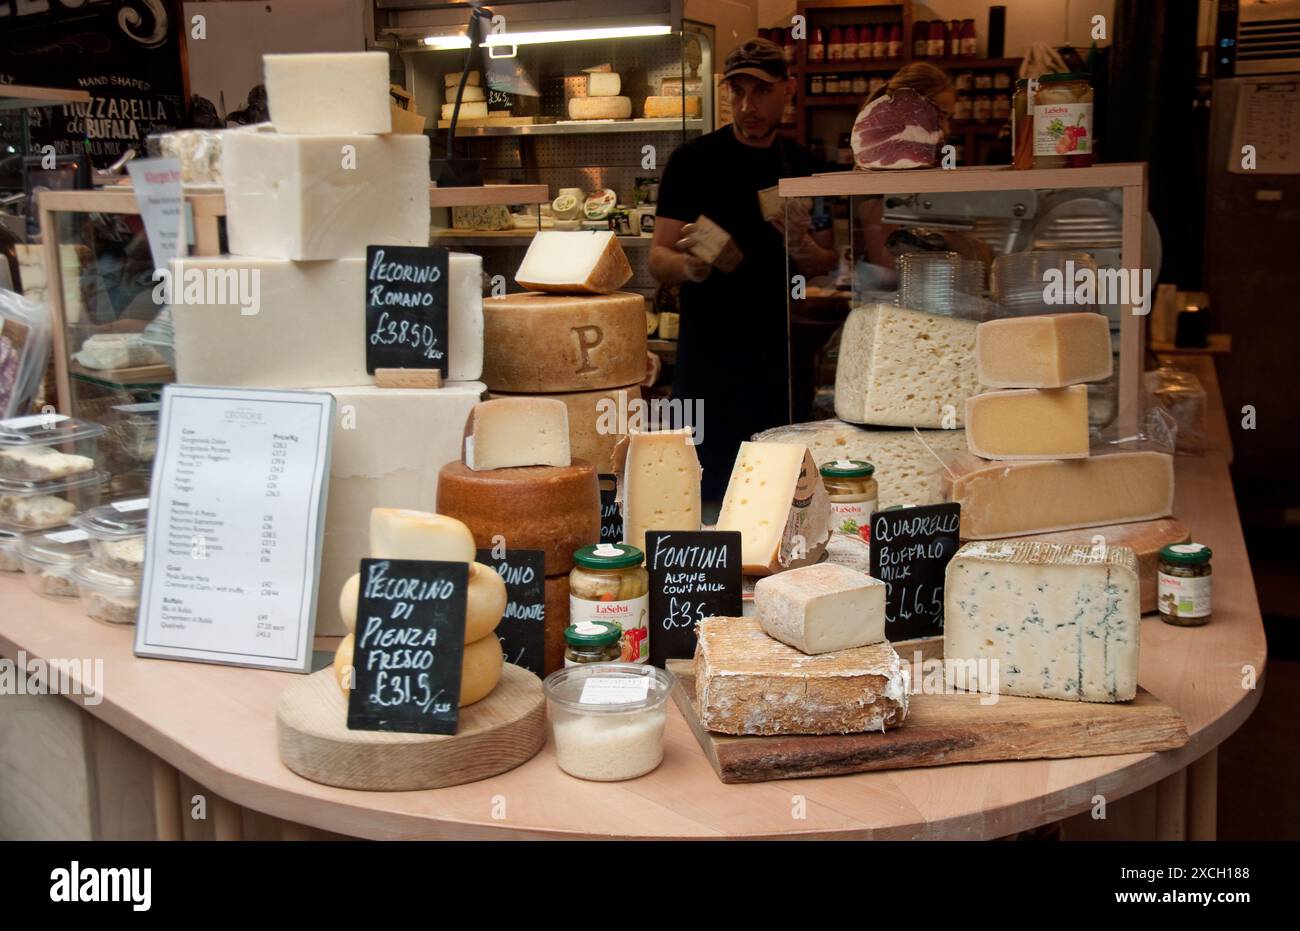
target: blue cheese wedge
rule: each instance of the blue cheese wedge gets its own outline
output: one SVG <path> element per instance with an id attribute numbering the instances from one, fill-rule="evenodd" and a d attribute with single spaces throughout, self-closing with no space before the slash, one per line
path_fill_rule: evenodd
<path id="1" fill-rule="evenodd" d="M 1080 701 L 1125 702 L 1136 697 L 1140 638 L 1140 590 L 1136 555 L 1131 548 L 1006 541 L 981 541 L 964 545 L 947 566 L 945 586 L 945 668 L 951 685 L 990 693 Z"/>
<path id="2" fill-rule="evenodd" d="M 29 446 L 0 450 L 0 477 L 28 481 L 46 481 L 68 477 L 89 471 L 94 468 L 94 460 L 86 456 L 64 453 L 49 447 L 41 446 Z"/>

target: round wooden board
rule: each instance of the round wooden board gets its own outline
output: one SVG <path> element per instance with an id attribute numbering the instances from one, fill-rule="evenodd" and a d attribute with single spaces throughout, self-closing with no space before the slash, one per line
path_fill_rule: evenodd
<path id="1" fill-rule="evenodd" d="M 285 689 L 276 708 L 280 760 L 291 770 L 309 780 L 338 787 L 380 791 L 416 790 L 453 786 L 492 777 L 521 765 L 539 751 L 546 741 L 545 703 L 541 681 L 529 671 L 507 662 L 500 682 L 488 697 L 460 710 L 458 733 L 452 736 L 347 729 L 347 702 L 331 668 L 322 669 Z"/>

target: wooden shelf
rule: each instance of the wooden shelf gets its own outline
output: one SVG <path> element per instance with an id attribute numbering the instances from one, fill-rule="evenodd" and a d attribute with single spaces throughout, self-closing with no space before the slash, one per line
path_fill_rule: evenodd
<path id="1" fill-rule="evenodd" d="M 441 188 L 430 186 L 430 207 L 452 207 L 490 205 L 527 204 L 549 202 L 548 186 L 543 184 L 493 185 L 489 184 L 481 187 L 455 187 Z"/>
<path id="2" fill-rule="evenodd" d="M 15 110 L 78 103 L 88 103 L 92 100 L 90 93 L 86 91 L 10 84 L 0 86 L 0 111 Z"/>

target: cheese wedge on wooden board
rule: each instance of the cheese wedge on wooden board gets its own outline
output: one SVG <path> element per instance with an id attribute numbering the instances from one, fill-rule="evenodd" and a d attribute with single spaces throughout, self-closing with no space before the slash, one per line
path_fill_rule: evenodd
<path id="1" fill-rule="evenodd" d="M 716 529 L 722 531 L 740 531 L 742 539 L 742 572 L 747 575 L 761 576 L 820 561 L 831 531 L 831 507 L 818 470 L 806 447 L 794 444 L 742 442 L 719 514 Z"/>
<path id="2" fill-rule="evenodd" d="M 646 553 L 645 533 L 650 530 L 697 531 L 701 525 L 701 484 L 702 468 L 689 430 L 632 433 L 614 455 L 615 472 L 622 475 L 619 490 L 624 532 L 623 541 Z"/>
<path id="3" fill-rule="evenodd" d="M 950 473 L 949 500 L 961 503 L 961 535 L 963 539 L 978 540 L 1158 519 L 1172 514 L 1174 482 L 1173 457 L 1160 452 L 1138 451 L 1113 453 L 1079 460 L 1039 460 L 991 462 L 963 453 L 948 462 Z"/>
<path id="4" fill-rule="evenodd" d="M 1088 391 L 1085 385 L 1076 385 L 1059 389 L 1026 389 L 991 391 L 969 397 L 966 402 L 966 434 L 970 451 L 981 458 L 997 460 L 1024 459 L 1066 459 L 1085 458 L 1089 453 Z"/>
<path id="5" fill-rule="evenodd" d="M 736 244 L 731 234 L 705 215 L 700 215 L 694 222 L 693 245 L 690 250 L 691 254 L 723 272 L 732 272 L 740 265 L 744 257 L 743 253 Z"/>
<path id="6" fill-rule="evenodd" d="M 1113 360 L 1108 320 L 1104 315 L 1088 312 L 1082 312 L 999 319 L 978 324 L 976 335 L 976 364 L 979 383 L 988 387 L 1013 388 L 1054 388 L 1107 379 L 1113 372 Z"/>
<path id="7" fill-rule="evenodd" d="M 478 471 L 529 466 L 569 466 L 571 462 L 569 439 L 568 409 L 562 402 L 546 398 L 518 396 L 481 402 L 472 409 L 467 423 L 464 447 L 464 462 L 470 469 Z"/>
<path id="8" fill-rule="evenodd" d="M 757 580 L 754 594 L 755 612 L 762 628 L 769 636 L 810 655 L 834 652 L 885 641 L 885 583 L 843 566 L 829 562 L 795 569 Z"/>
<path id="9" fill-rule="evenodd" d="M 633 271 L 614 231 L 543 231 L 535 234 L 514 279 L 521 287 L 534 291 L 574 294 L 602 294 L 616 291 L 631 279 Z"/>
<path id="10" fill-rule="evenodd" d="M 1137 689 L 1141 610 L 1136 558 L 1131 549 L 1110 546 L 1100 555 L 1090 547 L 1005 541 L 983 541 L 964 545 L 948 564 L 945 580 L 944 659 L 950 685 L 972 691 L 1078 701 L 1116 702 L 1134 699 Z"/>
<path id="11" fill-rule="evenodd" d="M 837 416 L 851 423 L 928 428 L 954 428 L 963 426 L 966 399 L 979 391 L 974 358 L 976 322 L 884 304 L 872 304 L 852 309 L 844 325 L 836 372 L 834 405 Z"/>
<path id="12" fill-rule="evenodd" d="M 1008 538 L 1005 542 L 1036 542 L 1087 546 L 1100 553 L 1103 547 L 1120 546 L 1133 550 L 1137 558 L 1142 614 L 1158 611 L 1158 577 L 1159 552 L 1164 546 L 1189 542 L 1192 537 L 1187 527 L 1175 518 L 1162 519 Z"/>
<path id="13" fill-rule="evenodd" d="M 909 670 L 889 643 L 880 643 L 811 657 L 766 635 L 755 618 L 705 618 L 697 629 L 698 639 L 694 663 L 696 699 L 700 719 L 707 730 L 735 735 L 840 734 L 879 731 L 902 725 L 908 710 Z"/>
<path id="14" fill-rule="evenodd" d="M 392 130 L 389 106 L 389 60 L 386 52 L 344 52 L 340 53 L 272 54 L 262 55 L 268 111 L 277 134 L 387 134 Z"/>

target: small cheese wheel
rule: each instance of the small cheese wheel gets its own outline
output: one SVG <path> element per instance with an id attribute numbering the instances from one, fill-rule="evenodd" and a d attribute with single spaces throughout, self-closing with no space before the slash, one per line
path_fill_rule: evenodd
<path id="1" fill-rule="evenodd" d="M 346 695 L 350 691 L 354 675 L 353 664 L 355 640 L 354 635 L 350 633 L 339 643 L 333 662 L 333 669 L 339 686 Z"/>
<path id="2" fill-rule="evenodd" d="M 600 541 L 600 495 L 596 469 L 586 460 L 574 459 L 569 467 L 543 466 L 501 469 L 475 473 L 460 462 L 450 462 L 440 470 L 437 493 L 438 510 L 463 522 L 470 530 L 479 548 L 492 549 L 500 536 L 508 549 L 541 550 L 545 555 L 545 576 L 565 574 L 573 568 L 573 551 Z"/>
<path id="3" fill-rule="evenodd" d="M 475 562 L 470 567 L 465 626 L 465 643 L 472 643 L 486 637 L 496 629 L 505 611 L 507 603 L 507 589 L 504 581 L 496 570 L 489 566 Z"/>
<path id="4" fill-rule="evenodd" d="M 625 96 L 601 96 L 599 97 L 574 97 L 569 100 L 568 109 L 570 120 L 629 119 L 632 114 L 632 100 Z"/>
<path id="5" fill-rule="evenodd" d="M 405 559 L 472 563 L 475 559 L 476 549 L 472 535 L 466 526 L 453 518 L 440 514 L 411 510 L 388 508 L 374 508 L 371 512 L 369 541 L 371 557 L 377 559 Z"/>
<path id="6" fill-rule="evenodd" d="M 481 700 L 489 695 L 499 682 L 503 671 L 504 657 L 500 639 L 493 634 L 465 646 L 462 667 L 459 706 L 464 707 Z"/>
<path id="7" fill-rule="evenodd" d="M 354 574 L 345 582 L 340 594 L 339 605 L 340 616 L 346 629 L 351 633 L 355 631 L 356 616 L 358 603 L 360 580 L 360 572 Z"/>

